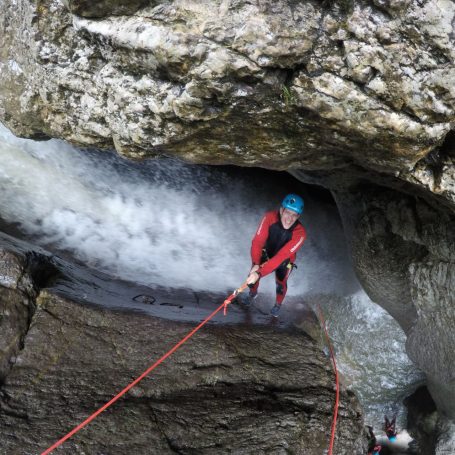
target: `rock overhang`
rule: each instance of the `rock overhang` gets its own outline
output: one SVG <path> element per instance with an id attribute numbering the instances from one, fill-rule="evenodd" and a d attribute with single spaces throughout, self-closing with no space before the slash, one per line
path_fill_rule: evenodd
<path id="1" fill-rule="evenodd" d="M 1 120 L 22 136 L 60 137 L 78 145 L 114 148 L 123 155 L 133 159 L 168 153 L 196 163 L 260 166 L 272 169 L 324 170 L 355 165 L 366 170 L 388 174 L 437 193 L 435 181 L 424 177 L 430 171 L 423 158 L 441 145 L 453 122 L 453 39 L 449 20 L 454 14 L 453 7 L 442 0 L 431 0 L 423 6 L 415 2 L 366 2 L 323 5 L 317 2 L 262 2 L 256 6 L 244 1 L 227 2 L 121 2 L 125 10 L 120 16 L 109 2 L 103 2 L 103 14 L 82 14 L 85 2 L 69 1 L 64 4 L 49 0 L 37 7 L 25 1 L 19 2 L 22 19 L 16 18 L 12 3 L 6 7 L 4 17 L 10 17 L 2 62 L 4 89 L 0 101 Z M 450 181 L 452 161 L 441 162 Z M 450 184 L 445 185 L 442 198 L 452 199 Z"/>

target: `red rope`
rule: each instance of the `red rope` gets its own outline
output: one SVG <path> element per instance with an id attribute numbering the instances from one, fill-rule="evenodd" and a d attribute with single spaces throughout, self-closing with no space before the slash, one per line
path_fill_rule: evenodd
<path id="1" fill-rule="evenodd" d="M 187 341 L 223 308 L 226 316 L 227 307 L 238 294 L 247 288 L 247 284 L 245 282 L 240 288 L 236 290 L 215 310 L 200 323 L 197 327 L 192 330 L 170 350 L 159 359 L 138 377 L 110 400 L 85 420 L 74 428 L 68 433 L 40 455 L 47 455 L 57 448 L 92 421 L 100 414 L 114 403 L 136 385 L 167 358 L 172 355 L 175 351 Z M 336 378 L 336 400 L 331 432 L 332 432 L 328 455 L 332 455 L 338 409 L 339 397 L 338 370 L 337 371 L 334 353 L 325 325 L 321 309 L 319 308 L 322 324 L 324 329 L 331 354 L 334 369 Z"/>
<path id="2" fill-rule="evenodd" d="M 228 304 L 241 292 L 248 286 L 244 283 L 240 288 L 235 291 L 214 311 L 207 317 L 195 328 L 190 332 L 170 350 L 152 365 L 137 378 L 126 387 L 109 401 L 90 416 L 41 454 L 42 455 L 47 455 L 58 447 L 93 420 L 100 414 L 114 403 L 149 374 L 153 370 L 167 358 L 171 355 L 190 338 L 211 319 L 224 307 L 224 314 L 226 314 Z"/>
<path id="3" fill-rule="evenodd" d="M 333 418 L 331 428 L 331 435 L 329 447 L 327 455 L 332 455 L 333 448 L 336 430 L 337 417 L 338 413 L 339 401 L 339 377 L 335 357 L 334 351 L 329 337 L 324 318 L 321 308 L 319 307 L 320 322 L 323 328 L 326 338 L 329 349 L 332 362 L 333 368 L 335 374 L 336 390 L 336 397 L 335 401 Z"/>
<path id="4" fill-rule="evenodd" d="M 227 305 L 231 303 L 234 298 L 240 293 L 244 291 L 248 286 L 245 282 L 241 287 L 236 290 L 223 302 L 224 308 L 224 315 L 228 314 L 227 313 Z"/>

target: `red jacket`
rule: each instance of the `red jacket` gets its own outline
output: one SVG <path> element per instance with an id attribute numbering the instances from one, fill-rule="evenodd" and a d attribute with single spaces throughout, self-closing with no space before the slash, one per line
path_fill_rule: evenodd
<path id="1" fill-rule="evenodd" d="M 269 274 L 279 267 L 287 259 L 294 263 L 296 257 L 296 253 L 302 246 L 306 238 L 306 230 L 298 220 L 288 229 L 284 229 L 281 223 L 279 211 L 270 211 L 264 215 L 252 241 L 251 250 L 251 256 L 253 264 L 261 264 L 262 252 L 265 248 L 269 259 L 261 265 L 260 272 L 261 277 Z"/>

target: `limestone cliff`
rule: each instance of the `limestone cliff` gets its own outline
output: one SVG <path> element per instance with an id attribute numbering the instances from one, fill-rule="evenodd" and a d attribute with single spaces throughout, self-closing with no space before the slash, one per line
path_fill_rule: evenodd
<path id="1" fill-rule="evenodd" d="M 454 206 L 453 149 L 437 152 L 449 133 L 454 117 L 454 54 L 452 22 L 455 16 L 455 6 L 449 0 L 344 2 L 292 1 L 161 1 L 99 2 L 92 8 L 83 0 L 4 1 L 0 16 L 2 42 L 0 56 L 0 119 L 18 135 L 33 137 L 60 137 L 80 145 L 114 148 L 133 159 L 162 153 L 177 155 L 194 162 L 254 165 L 277 169 L 349 169 L 353 166 L 411 183 L 437 195 Z M 425 160 L 433 150 L 432 161 Z"/>

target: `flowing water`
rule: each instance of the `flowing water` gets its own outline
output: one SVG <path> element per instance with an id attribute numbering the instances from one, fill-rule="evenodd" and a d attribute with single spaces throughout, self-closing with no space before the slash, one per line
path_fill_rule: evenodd
<path id="1" fill-rule="evenodd" d="M 168 158 L 145 161 L 139 164 L 128 162 L 109 152 L 77 149 L 61 141 L 36 142 L 16 138 L 0 124 L 0 216 L 9 226 L 14 225 L 29 241 L 118 278 L 145 285 L 154 285 L 220 292 L 237 287 L 244 280 L 250 265 L 249 251 L 251 239 L 264 212 L 275 208 L 286 193 L 292 191 L 301 193 L 306 203 L 303 222 L 309 236 L 298 258 L 298 268 L 290 279 L 289 295 L 301 298 L 311 304 L 318 303 L 324 308 L 330 333 L 334 340 L 340 369 L 365 406 L 368 422 L 379 428 L 385 413 L 399 412 L 399 424 L 404 425 L 402 399 L 411 392 L 421 377 L 404 352 L 405 335 L 388 314 L 369 300 L 356 281 L 349 260 L 341 225 L 335 205 L 322 191 L 303 185 L 287 174 L 261 170 L 190 165 Z M 261 291 L 269 294 L 272 303 L 274 290 L 273 278 L 265 278 L 261 284 Z"/>

